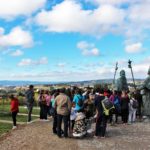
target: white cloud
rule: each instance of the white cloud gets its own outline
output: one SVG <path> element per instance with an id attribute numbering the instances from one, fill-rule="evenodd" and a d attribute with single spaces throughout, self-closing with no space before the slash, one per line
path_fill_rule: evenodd
<path id="1" fill-rule="evenodd" d="M 141 1 L 139 0 L 86 0 L 86 2 L 90 2 L 91 3 L 100 5 L 105 4 L 118 5 L 129 4 Z"/>
<path id="2" fill-rule="evenodd" d="M 57 66 L 61 68 L 64 68 L 66 65 L 66 63 L 58 63 Z"/>
<path id="3" fill-rule="evenodd" d="M 131 21 L 136 23 L 137 22 L 142 24 L 144 23 L 145 25 L 145 23 L 149 24 L 150 22 L 150 11 L 149 7 L 150 5 L 150 1 L 148 0 L 145 0 L 141 1 L 141 2 L 130 6 L 129 11 L 129 18 Z"/>
<path id="4" fill-rule="evenodd" d="M 5 34 L 4 35 L 4 30 L 2 27 L 1 29 L 2 33 L 1 31 L 0 38 L 0 46 L 3 47 L 16 46 L 27 47 L 31 47 L 33 44 L 33 40 L 30 32 L 24 30 L 19 26 L 18 26 L 14 28 L 9 32 L 11 33 Z"/>
<path id="5" fill-rule="evenodd" d="M 99 56 L 100 54 L 99 49 L 97 49 L 93 43 L 89 43 L 85 41 L 81 41 L 77 43 L 77 49 L 78 47 L 81 51 L 82 55 L 89 56 Z"/>
<path id="6" fill-rule="evenodd" d="M 131 5 L 129 7 L 126 12 L 126 27 L 125 35 L 127 38 L 128 39 L 134 41 L 134 42 L 140 40 L 138 41 L 142 41 L 146 38 L 149 38 L 149 32 L 148 32 L 150 29 L 150 12 L 149 5 L 150 7 L 150 2 L 149 0 L 145 0 L 141 1 L 139 0 L 138 2 Z"/>
<path id="7" fill-rule="evenodd" d="M 110 33 L 123 35 L 127 39 L 134 43 L 137 41 L 142 41 L 149 36 L 147 31 L 149 31 L 150 27 L 150 8 L 149 10 L 150 1 L 148 0 L 111 0 L 85 0 L 89 2 L 97 4 L 97 7 L 93 9 L 84 9 L 82 1 L 72 0 L 65 0 L 64 2 L 58 3 L 53 6 L 51 10 L 43 10 L 39 13 L 37 15 L 34 19 L 39 26 L 43 27 L 44 31 L 49 32 L 55 32 L 59 33 L 68 32 L 77 32 L 83 34 L 93 35 L 97 37 L 101 37 L 102 36 Z M 83 4 L 86 5 L 86 3 Z M 136 33 L 135 31 L 136 28 Z"/>
<path id="8" fill-rule="evenodd" d="M 86 50 L 82 50 L 82 54 L 86 56 L 99 56 L 99 54 L 100 54 L 98 49 L 96 48 L 92 48 L 94 49 L 88 50 L 84 49 Z"/>
<path id="9" fill-rule="evenodd" d="M 24 72 L 16 73 L 15 72 L 11 75 L 9 75 L 9 79 L 13 79 L 28 80 L 48 81 L 81 81 L 85 80 L 104 79 L 113 79 L 115 68 L 111 66 L 113 65 L 107 64 L 101 65 L 95 64 L 93 68 L 93 65 L 88 65 L 86 68 L 83 64 L 77 67 L 81 69 L 74 69 L 72 70 L 68 69 L 62 70 L 58 69 L 49 71 L 45 71 L 41 72 L 34 70 L 34 71 L 32 70 L 28 72 Z M 134 62 L 132 62 L 133 71 L 135 79 L 136 78 L 146 78 L 150 63 L 150 57 L 148 57 L 138 63 Z M 126 72 L 126 77 L 128 78 L 132 78 L 131 71 L 128 67 L 128 63 L 126 63 L 126 65 L 122 67 L 120 65 L 119 67 L 118 71 L 117 69 L 116 79 L 119 78 L 119 73 L 123 68 Z M 35 60 L 33 64 L 32 62 L 34 61 L 29 60 L 26 63 L 35 65 Z M 3 75 L 1 75 L 0 74 L 1 78 L 5 78 L 1 76 Z"/>
<path id="10" fill-rule="evenodd" d="M 0 36 L 4 34 L 4 30 L 1 26 L 0 29 Z"/>
<path id="11" fill-rule="evenodd" d="M 15 51 L 11 53 L 12 54 L 10 55 L 15 57 L 23 55 L 23 51 L 22 51 L 18 49 L 18 50 Z"/>
<path id="12" fill-rule="evenodd" d="M 77 47 L 80 49 L 85 49 L 94 48 L 96 46 L 92 43 L 88 43 L 85 41 L 81 41 L 77 43 Z"/>
<path id="13" fill-rule="evenodd" d="M 0 18 L 9 20 L 13 19 L 18 16 L 26 16 L 31 15 L 31 14 L 44 6 L 46 2 L 46 0 L 0 0 Z"/>
<path id="14" fill-rule="evenodd" d="M 142 43 L 138 42 L 139 43 L 135 43 L 127 45 L 126 44 L 125 51 L 128 53 L 138 53 L 144 51 L 142 50 L 146 50 L 142 47 Z"/>
<path id="15" fill-rule="evenodd" d="M 18 66 L 30 66 L 39 65 L 43 65 L 48 63 L 48 59 L 45 57 L 43 57 L 38 60 L 33 60 L 28 58 L 26 59 L 22 59 L 18 64 Z"/>
<path id="16" fill-rule="evenodd" d="M 45 31 L 50 32 L 79 32 L 85 34 L 89 34 L 99 36 L 106 33 L 113 32 L 115 31 L 118 26 L 120 28 L 124 20 L 125 14 L 123 9 L 118 8 L 111 5 L 104 5 L 100 6 L 96 9 L 92 10 L 84 10 L 81 5 L 75 1 L 71 0 L 66 0 L 68 1 L 64 1 L 61 3 L 56 5 L 52 8 L 53 9 L 48 11 L 44 10 L 39 13 L 35 18 L 35 22 L 39 25 L 43 27 L 44 27 Z"/>

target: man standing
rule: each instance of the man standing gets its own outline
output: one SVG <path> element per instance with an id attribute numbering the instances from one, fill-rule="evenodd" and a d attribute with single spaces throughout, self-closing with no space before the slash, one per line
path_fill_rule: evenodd
<path id="1" fill-rule="evenodd" d="M 104 113 L 104 110 L 102 104 L 102 99 L 103 101 L 105 97 L 103 93 L 104 93 L 103 89 L 98 89 L 100 88 L 96 89 L 96 93 L 97 91 L 95 98 L 95 106 L 97 113 L 96 124 L 96 128 L 95 135 L 97 138 L 101 137 L 99 138 L 103 138 L 105 137 L 107 122 L 107 117 Z"/>
<path id="2" fill-rule="evenodd" d="M 28 123 L 32 122 L 31 121 L 31 116 L 34 103 L 34 86 L 32 85 L 30 85 L 28 90 L 27 90 L 25 95 L 26 95 L 27 106 L 28 112 Z"/>
<path id="3" fill-rule="evenodd" d="M 68 127 L 69 117 L 71 109 L 71 103 L 70 98 L 65 94 L 65 90 L 63 87 L 61 90 L 60 88 L 60 92 L 59 94 L 55 99 L 55 105 L 57 113 L 57 133 L 58 137 L 61 137 L 61 129 L 62 119 L 64 123 L 64 137 L 68 137 Z"/>

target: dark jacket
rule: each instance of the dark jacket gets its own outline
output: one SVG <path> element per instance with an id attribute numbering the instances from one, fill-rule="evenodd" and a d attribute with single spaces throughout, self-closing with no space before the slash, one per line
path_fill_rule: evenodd
<path id="1" fill-rule="evenodd" d="M 97 110 L 98 111 L 98 115 L 103 115 L 104 113 L 104 112 L 101 101 L 105 99 L 105 96 L 96 95 L 95 98 L 95 107 Z"/>
<path id="2" fill-rule="evenodd" d="M 129 102 L 129 98 L 127 97 L 121 97 L 121 110 L 125 110 L 129 109 L 128 106 Z"/>
<path id="3" fill-rule="evenodd" d="M 31 103 L 30 104 L 34 103 L 34 91 L 29 89 L 26 93 L 26 95 L 25 93 L 27 103 Z"/>

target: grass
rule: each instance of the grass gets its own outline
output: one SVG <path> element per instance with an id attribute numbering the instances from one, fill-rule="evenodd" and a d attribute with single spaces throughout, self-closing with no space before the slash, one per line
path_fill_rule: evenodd
<path id="1" fill-rule="evenodd" d="M 0 120 L 3 120 L 12 121 L 11 113 L 0 113 Z M 27 116 L 17 115 L 17 122 L 27 122 Z M 39 117 L 32 116 L 32 120 L 36 119 Z"/>
<path id="2" fill-rule="evenodd" d="M 5 133 L 6 133 L 12 129 L 12 124 L 4 123 L 0 123 L 0 136 Z"/>
<path id="3" fill-rule="evenodd" d="M 10 105 L 0 105 L 0 111 L 3 112 L 10 112 Z M 19 113 L 23 113 L 27 114 L 27 108 L 22 106 L 20 106 L 19 109 Z M 35 106 L 33 108 L 32 114 L 37 115 L 39 115 L 40 110 L 35 108 L 40 108 Z"/>

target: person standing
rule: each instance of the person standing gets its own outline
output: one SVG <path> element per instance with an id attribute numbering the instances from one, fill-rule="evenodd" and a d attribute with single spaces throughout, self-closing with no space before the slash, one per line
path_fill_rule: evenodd
<path id="1" fill-rule="evenodd" d="M 47 106 L 46 99 L 44 94 L 44 90 L 41 90 L 40 93 L 38 100 L 39 101 L 40 111 L 40 119 L 46 121 L 47 119 Z"/>
<path id="2" fill-rule="evenodd" d="M 46 101 L 47 109 L 47 115 L 51 116 L 50 115 L 50 102 L 52 97 L 50 93 L 50 91 L 46 90 L 44 96 Z"/>
<path id="3" fill-rule="evenodd" d="M 16 122 L 16 118 L 17 114 L 19 111 L 19 103 L 17 98 L 15 97 L 14 97 L 13 93 L 10 97 L 11 100 L 10 107 L 12 115 L 13 124 L 13 128 L 11 129 L 16 129 L 17 127 Z"/>
<path id="4" fill-rule="evenodd" d="M 55 106 L 57 113 L 57 133 L 58 137 L 62 138 L 60 137 L 62 136 L 61 129 L 62 119 L 64 123 L 64 137 L 66 137 L 67 139 L 68 135 L 68 127 L 69 117 L 71 110 L 71 103 L 70 98 L 65 94 L 65 90 L 63 87 L 61 90 L 60 88 L 60 92 L 59 94 L 55 99 Z"/>
<path id="5" fill-rule="evenodd" d="M 30 85 L 28 90 L 27 90 L 25 94 L 26 98 L 28 113 L 28 123 L 32 122 L 31 121 L 31 116 L 34 103 L 34 86 L 32 85 Z"/>
<path id="6" fill-rule="evenodd" d="M 96 127 L 95 136 L 99 138 L 100 136 L 100 138 L 104 138 L 105 136 L 107 124 L 107 117 L 104 113 L 104 110 L 102 104 L 102 100 L 106 99 L 105 98 L 104 94 L 103 89 L 98 89 L 100 88 L 96 89 L 96 93 L 97 91 L 95 98 L 95 106 L 97 113 L 96 123 Z"/>
<path id="7" fill-rule="evenodd" d="M 121 112 L 121 104 L 119 95 L 117 91 L 113 91 L 112 95 L 109 97 L 110 101 L 114 104 L 115 109 L 112 111 L 111 110 L 110 117 L 110 122 L 113 126 L 114 122 L 113 117 L 114 119 L 113 115 L 115 115 L 115 123 L 118 123 L 118 117 Z"/>
<path id="8" fill-rule="evenodd" d="M 129 105 L 129 98 L 125 91 L 122 91 L 121 100 L 121 108 L 122 120 L 123 124 L 126 124 L 128 121 L 129 108 L 128 103 Z"/>
<path id="9" fill-rule="evenodd" d="M 138 102 L 135 98 L 135 96 L 136 95 L 132 94 L 129 102 L 129 113 L 128 120 L 128 124 L 134 123 L 136 118 L 136 111 L 138 107 Z"/>
<path id="10" fill-rule="evenodd" d="M 143 101 L 141 93 L 140 95 L 140 90 L 136 90 L 135 93 L 135 98 L 138 102 L 137 114 L 138 114 L 140 122 L 141 120 L 142 122 L 142 114 L 141 109 L 143 106 Z"/>
<path id="11" fill-rule="evenodd" d="M 75 105 L 75 109 L 78 113 L 79 112 L 83 111 L 84 107 L 84 98 L 83 97 L 80 89 L 76 89 L 75 94 L 73 98 L 73 102 Z"/>
<path id="12" fill-rule="evenodd" d="M 54 90 L 54 92 L 53 90 L 51 94 L 52 94 L 50 105 L 51 105 L 50 113 L 53 118 L 53 125 L 52 129 L 54 134 L 57 134 L 57 114 L 55 106 L 55 99 L 59 94 L 59 90 Z"/>

